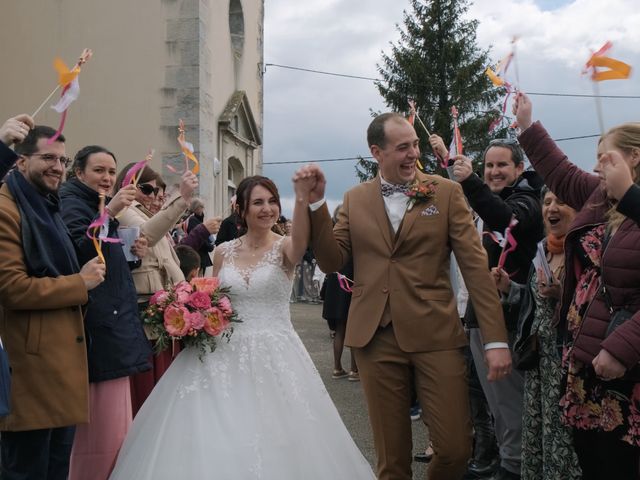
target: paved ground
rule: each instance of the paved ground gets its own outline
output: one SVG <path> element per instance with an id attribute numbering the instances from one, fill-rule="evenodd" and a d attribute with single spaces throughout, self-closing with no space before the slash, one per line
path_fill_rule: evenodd
<path id="1" fill-rule="evenodd" d="M 375 455 L 365 402 L 361 387 L 359 382 L 350 382 L 345 379 L 335 380 L 331 378 L 333 367 L 332 342 L 327 324 L 321 317 L 321 305 L 314 305 L 297 303 L 291 305 L 292 320 L 296 330 L 304 343 L 320 374 L 347 428 L 364 455 L 372 465 L 375 465 Z M 427 437 L 426 426 L 420 421 L 412 422 L 414 437 L 414 453 L 426 445 Z M 425 464 L 413 463 L 413 479 L 418 480 L 424 480 L 426 476 Z M 350 359 L 348 349 L 343 355 L 343 367 L 348 370 Z"/>

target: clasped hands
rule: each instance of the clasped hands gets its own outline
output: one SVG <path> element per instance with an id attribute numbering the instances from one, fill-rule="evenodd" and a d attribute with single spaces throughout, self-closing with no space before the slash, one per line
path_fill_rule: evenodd
<path id="1" fill-rule="evenodd" d="M 297 170 L 292 178 L 296 200 L 311 204 L 323 199 L 326 185 L 326 179 L 323 172 L 317 164 L 308 164 Z"/>

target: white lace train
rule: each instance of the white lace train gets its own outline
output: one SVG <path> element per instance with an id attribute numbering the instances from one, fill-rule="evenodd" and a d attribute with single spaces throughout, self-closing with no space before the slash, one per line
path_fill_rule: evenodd
<path id="1" fill-rule="evenodd" d="M 304 346 L 291 325 L 289 314 L 290 281 L 282 269 L 281 242 L 257 265 L 248 270 L 239 270 L 234 263 L 235 241 L 223 245 L 225 260 L 220 273 L 221 282 L 231 287 L 232 302 L 243 322 L 237 325 L 229 342 L 220 342 L 215 352 L 199 360 L 197 351 L 188 349 L 180 353 L 140 410 L 122 448 L 111 479 L 169 479 L 173 480 L 234 479 L 298 480 L 305 479 L 375 479 L 374 474 L 344 426 Z"/>

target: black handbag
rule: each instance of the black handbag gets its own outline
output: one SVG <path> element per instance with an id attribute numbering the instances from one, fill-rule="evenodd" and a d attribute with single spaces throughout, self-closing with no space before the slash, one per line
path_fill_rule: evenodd
<path id="1" fill-rule="evenodd" d="M 517 336 L 512 349 L 512 363 L 514 367 L 519 370 L 531 370 L 537 367 L 539 363 L 539 340 L 537 331 L 532 331 L 535 312 L 535 302 L 531 291 L 527 283 L 525 287 L 525 296 L 523 300 L 518 321 L 518 325 Z"/>
<path id="2" fill-rule="evenodd" d="M 525 337 L 521 337 L 517 339 L 513 346 L 512 361 L 514 367 L 519 370 L 531 370 L 537 367 L 539 363 L 539 341 L 537 332 L 533 332 Z"/>
<path id="3" fill-rule="evenodd" d="M 621 325 L 632 317 L 635 313 L 623 308 L 614 308 L 612 304 L 611 298 L 608 291 L 603 282 L 602 287 L 602 294 L 603 298 L 611 316 L 610 321 L 607 327 L 605 338 L 607 337 Z"/>

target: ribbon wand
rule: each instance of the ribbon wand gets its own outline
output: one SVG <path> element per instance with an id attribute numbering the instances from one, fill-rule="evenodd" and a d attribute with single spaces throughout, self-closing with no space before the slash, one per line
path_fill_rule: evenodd
<path id="1" fill-rule="evenodd" d="M 30 117 L 35 118 L 36 116 L 55 94 L 61 87 L 66 87 L 79 73 L 80 67 L 90 59 L 92 55 L 92 49 L 85 48 L 82 52 L 77 62 L 71 70 L 65 73 L 60 72 L 58 84 L 38 107 Z"/>
<path id="2" fill-rule="evenodd" d="M 351 285 L 354 284 L 354 281 L 339 272 L 336 272 L 338 280 L 339 285 L 342 290 L 348 293 L 352 293 L 352 289 Z"/>
<path id="3" fill-rule="evenodd" d="M 99 197 L 99 214 L 101 218 L 104 214 L 105 208 L 105 194 L 100 192 Z M 99 240 L 99 244 L 100 254 L 102 251 L 102 239 L 100 235 L 98 236 Z"/>

